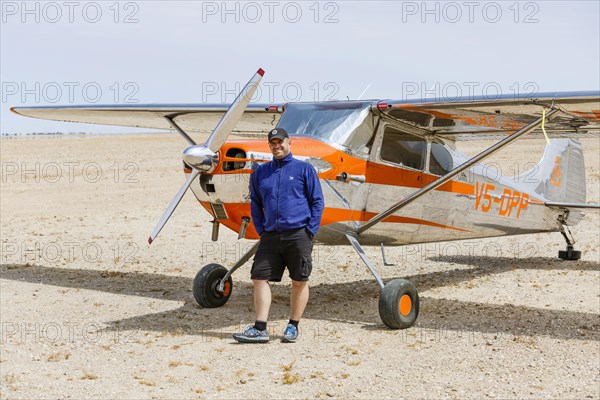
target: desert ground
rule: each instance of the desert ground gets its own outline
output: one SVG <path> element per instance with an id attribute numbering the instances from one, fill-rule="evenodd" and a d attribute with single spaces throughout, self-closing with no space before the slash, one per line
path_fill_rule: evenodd
<path id="1" fill-rule="evenodd" d="M 300 326 L 302 337 L 296 344 L 280 344 L 279 337 L 288 317 L 289 278 L 273 286 L 274 298 L 269 326 L 272 341 L 263 345 L 238 345 L 230 335 L 253 322 L 252 291 L 248 263 L 234 274 L 234 293 L 222 309 L 201 309 L 195 302 L 191 291 L 192 279 L 204 264 L 215 262 L 231 266 L 252 243 L 221 226 L 219 242 L 210 242 L 211 219 L 189 192 L 152 246 L 146 240 L 170 200 L 185 180 L 180 155 L 186 144 L 176 133 L 164 134 L 28 136 L 2 139 L 0 320 L 1 324 L 0 397 L 8 399 L 55 398 L 374 398 L 489 398 L 600 399 L 600 216 L 590 212 L 572 231 L 583 254 L 581 261 L 565 262 L 555 256 L 566 246 L 560 232 L 388 248 L 386 256 L 396 267 L 383 266 L 378 247 L 365 249 L 386 280 L 403 277 L 412 280 L 420 291 L 421 310 L 416 324 L 411 329 L 396 331 L 385 328 L 378 315 L 379 286 L 349 246 L 332 247 L 316 244 L 309 305 Z M 544 140 L 531 140 L 513 146 L 494 157 L 507 175 L 541 156 Z M 585 139 L 588 202 L 600 202 L 600 139 Z M 471 155 L 489 143 L 467 142 L 461 147 Z"/>

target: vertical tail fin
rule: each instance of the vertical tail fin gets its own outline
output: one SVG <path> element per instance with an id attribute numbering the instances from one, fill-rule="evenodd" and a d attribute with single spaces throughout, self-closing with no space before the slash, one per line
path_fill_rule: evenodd
<path id="1" fill-rule="evenodd" d="M 547 201 L 574 203 L 586 203 L 586 181 L 583 149 L 581 143 L 575 139 L 552 139 L 551 143 L 547 145 L 541 160 L 532 170 L 525 173 L 522 180 L 534 192 Z"/>
<path id="2" fill-rule="evenodd" d="M 586 203 L 586 181 L 583 149 L 581 143 L 575 139 L 552 139 L 551 143 L 547 145 L 541 160 L 532 170 L 525 174 L 523 181 L 529 190 L 538 194 L 544 201 L 566 203 Z M 568 213 L 567 225 L 575 225 L 580 221 L 584 214 L 577 210 Z"/>

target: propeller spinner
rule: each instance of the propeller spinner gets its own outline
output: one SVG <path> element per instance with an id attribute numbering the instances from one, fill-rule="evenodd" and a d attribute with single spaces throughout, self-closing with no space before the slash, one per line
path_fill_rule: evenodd
<path id="1" fill-rule="evenodd" d="M 204 145 L 193 145 L 185 149 L 183 153 L 183 161 L 192 168 L 192 171 L 184 184 L 171 201 L 148 239 L 149 245 L 153 242 L 168 220 L 195 179 L 200 172 L 211 172 L 218 163 L 219 159 L 217 153 L 220 148 L 226 141 L 231 132 L 243 114 L 258 86 L 264 74 L 264 70 L 261 67 L 254 75 L 238 95 L 228 110 L 223 116 L 207 140 Z M 190 142 L 190 138 L 175 125 L 174 126 L 186 139 Z"/>

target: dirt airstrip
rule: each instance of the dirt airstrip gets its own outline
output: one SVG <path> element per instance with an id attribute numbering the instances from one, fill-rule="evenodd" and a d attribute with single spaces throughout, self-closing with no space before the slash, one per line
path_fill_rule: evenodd
<path id="1" fill-rule="evenodd" d="M 147 237 L 184 179 L 180 156 L 186 142 L 174 134 L 104 135 L 2 138 L 0 322 L 0 397 L 9 399 L 58 398 L 555 398 L 565 399 L 600 398 L 600 216 L 590 213 L 572 230 L 584 255 L 579 262 L 563 262 L 555 257 L 565 244 L 560 233 L 530 235 L 390 248 L 386 254 L 396 267 L 383 267 L 378 248 L 366 248 L 386 281 L 404 276 L 415 282 L 421 297 L 420 317 L 413 328 L 399 332 L 386 329 L 378 317 L 378 286 L 350 247 L 316 246 L 309 306 L 300 326 L 303 338 L 296 344 L 281 344 L 278 339 L 288 316 L 289 279 L 275 286 L 269 329 L 274 340 L 265 345 L 238 345 L 230 335 L 253 320 L 249 263 L 234 274 L 234 292 L 226 307 L 202 310 L 193 300 L 190 286 L 198 269 L 211 261 L 231 266 L 251 244 L 222 226 L 219 242 L 210 242 L 210 218 L 188 193 L 152 247 L 147 245 Z M 508 149 L 493 159 L 510 174 L 542 155 L 544 140 L 534 140 Z M 600 140 L 585 139 L 588 202 L 599 202 Z M 472 154 L 487 143 L 467 143 L 463 149 Z"/>

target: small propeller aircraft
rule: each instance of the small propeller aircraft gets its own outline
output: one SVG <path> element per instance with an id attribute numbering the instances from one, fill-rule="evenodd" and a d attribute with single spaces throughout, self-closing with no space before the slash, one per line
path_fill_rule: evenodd
<path id="1" fill-rule="evenodd" d="M 560 231 L 566 240 L 566 250 L 559 252 L 559 257 L 566 260 L 579 259 L 569 227 L 580 222 L 584 209 L 600 209 L 600 205 L 586 204 L 586 187 L 583 151 L 577 137 L 598 136 L 600 125 L 600 91 L 551 94 L 538 94 L 534 97 L 513 95 L 493 99 L 479 98 L 419 102 L 388 100 L 347 101 L 275 104 L 249 104 L 264 73 L 260 68 L 230 106 L 222 104 L 181 105 L 135 105 L 11 108 L 13 112 L 26 116 L 53 120 L 175 130 L 190 144 L 183 152 L 183 170 L 188 178 L 168 206 L 148 240 L 153 242 L 189 188 L 213 219 L 212 239 L 216 241 L 220 224 L 240 233 L 238 238 L 259 239 L 251 221 L 249 187 L 238 182 L 246 182 L 257 165 L 272 158 L 264 135 L 277 125 L 291 134 L 293 155 L 312 164 L 318 173 L 325 198 L 325 210 L 316 240 L 325 244 L 350 244 L 371 272 L 381 289 L 379 311 L 382 321 L 392 329 L 407 328 L 415 323 L 419 310 L 419 297 L 416 287 L 408 280 L 397 279 L 384 283 L 377 270 L 363 250 L 363 246 L 380 246 L 385 264 L 384 246 Z M 500 176 L 490 180 L 481 161 L 540 127 L 548 141 L 541 162 L 516 179 Z M 233 288 L 232 273 L 249 260 L 257 250 L 258 242 L 229 269 L 217 264 L 207 264 L 195 276 L 193 294 L 202 307 L 220 307 L 229 300 Z M 498 142 L 472 158 L 456 150 L 455 141 L 498 138 Z M 211 132 L 205 144 L 196 144 L 191 133 Z M 246 135 L 245 139 L 226 141 L 231 133 Z"/>

